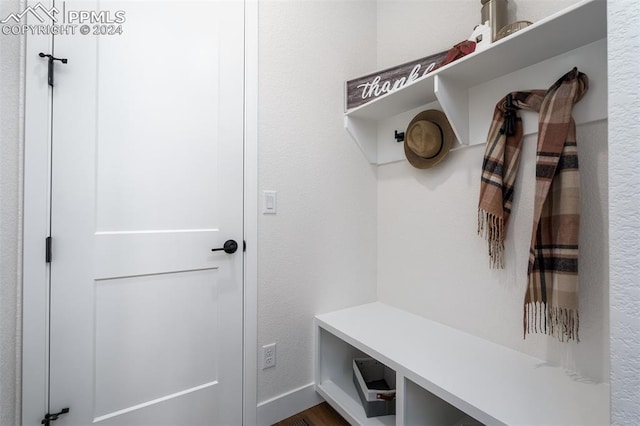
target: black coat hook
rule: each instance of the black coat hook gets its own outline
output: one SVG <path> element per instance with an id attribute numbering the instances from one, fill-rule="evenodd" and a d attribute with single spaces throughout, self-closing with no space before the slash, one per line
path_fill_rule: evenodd
<path id="1" fill-rule="evenodd" d="M 513 136 L 516 132 L 516 117 L 515 112 L 517 108 L 513 103 L 513 96 L 510 92 L 506 97 L 504 118 L 505 120 L 499 132 L 508 136 Z"/>
<path id="2" fill-rule="evenodd" d="M 398 143 L 403 142 L 405 138 L 405 134 L 404 132 L 400 132 L 400 133 L 396 130 L 394 130 L 394 137 Z"/>

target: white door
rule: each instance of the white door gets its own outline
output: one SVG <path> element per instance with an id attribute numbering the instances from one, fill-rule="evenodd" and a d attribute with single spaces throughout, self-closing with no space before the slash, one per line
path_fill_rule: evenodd
<path id="1" fill-rule="evenodd" d="M 90 34 L 62 35 L 54 37 L 54 56 L 68 59 L 68 64 L 55 63 L 55 85 L 53 98 L 51 228 L 52 241 L 50 327 L 50 414 L 67 407 L 71 410 L 52 425 L 241 425 L 242 417 L 243 173 L 243 5 L 241 1 L 205 1 L 67 2 L 55 5 L 62 11 L 110 10 L 112 20 L 120 9 L 122 34 L 103 34 L 111 30 L 88 22 Z M 211 249 L 222 247 L 226 240 L 236 240 L 240 248 L 233 254 Z"/>

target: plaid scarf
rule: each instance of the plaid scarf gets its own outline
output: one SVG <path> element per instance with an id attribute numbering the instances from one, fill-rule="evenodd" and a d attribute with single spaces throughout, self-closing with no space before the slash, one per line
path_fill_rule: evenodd
<path id="1" fill-rule="evenodd" d="M 578 159 L 574 120 L 571 115 L 573 106 L 582 98 L 588 89 L 588 77 L 574 68 L 551 86 L 548 91 L 538 90 L 510 93 L 496 105 L 484 157 L 478 212 L 478 233 L 487 239 L 491 268 L 504 268 L 504 242 L 507 225 L 512 206 L 515 180 L 519 164 L 523 134 L 519 109 L 539 112 L 539 118 L 536 169 L 535 203 L 528 271 L 528 283 L 524 304 L 524 333 L 540 332 L 554 336 L 562 341 L 575 339 L 579 341 L 578 290 L 578 245 L 580 209 Z"/>

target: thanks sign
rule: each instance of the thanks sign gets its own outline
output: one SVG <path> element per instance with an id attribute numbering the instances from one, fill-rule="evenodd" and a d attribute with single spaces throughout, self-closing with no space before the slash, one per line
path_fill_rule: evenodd
<path id="1" fill-rule="evenodd" d="M 378 97 L 396 90 L 429 73 L 446 57 L 447 51 L 439 53 L 361 77 L 346 82 L 346 109 L 348 110 L 367 103 Z"/>

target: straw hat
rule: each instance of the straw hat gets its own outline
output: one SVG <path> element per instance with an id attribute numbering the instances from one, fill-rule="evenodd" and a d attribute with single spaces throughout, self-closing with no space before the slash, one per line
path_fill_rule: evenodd
<path id="1" fill-rule="evenodd" d="M 420 169 L 424 169 L 432 167 L 441 161 L 447 154 L 451 148 L 455 135 L 444 113 L 437 110 L 427 110 L 420 113 L 413 118 L 409 124 L 405 133 L 405 137 L 404 148 L 406 157 L 412 166 Z"/>

